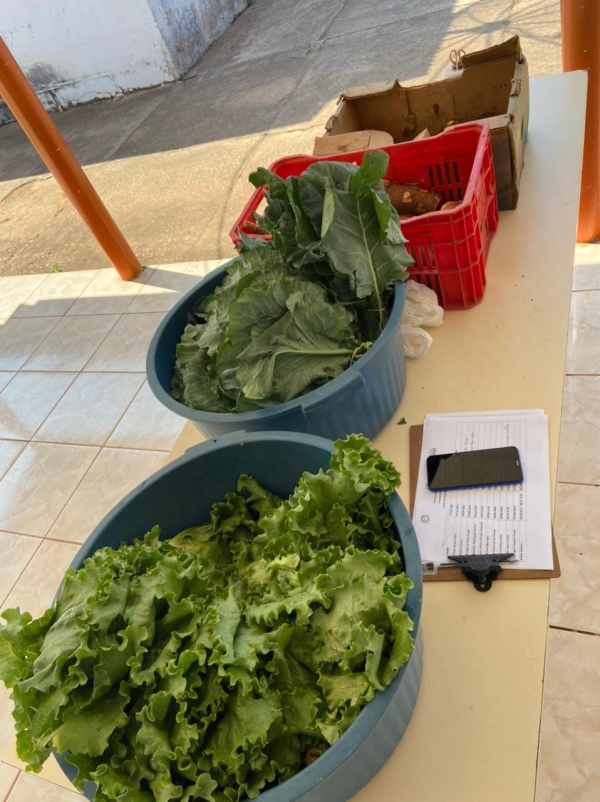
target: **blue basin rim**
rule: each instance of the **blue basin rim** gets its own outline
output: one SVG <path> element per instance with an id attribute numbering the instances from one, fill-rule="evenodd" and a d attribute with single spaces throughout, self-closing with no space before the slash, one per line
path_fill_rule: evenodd
<path id="1" fill-rule="evenodd" d="M 301 410 L 303 419 L 319 413 L 328 401 L 337 404 L 364 385 L 363 372 L 389 342 L 399 326 L 405 302 L 405 283 L 399 281 L 394 283 L 394 299 L 389 318 L 383 331 L 366 353 L 338 376 L 316 389 L 304 395 L 281 404 L 263 409 L 241 413 L 217 413 L 193 409 L 176 400 L 171 393 L 175 348 L 179 342 L 190 314 L 199 300 L 213 292 L 222 282 L 226 274 L 223 266 L 219 267 L 209 274 L 179 300 L 160 323 L 151 341 L 147 355 L 146 368 L 148 383 L 155 397 L 166 407 L 175 413 L 216 434 L 234 429 L 243 429 L 245 424 L 252 424 L 251 428 L 276 428 L 273 423 Z M 286 429 L 289 421 L 283 420 L 280 429 Z M 364 432 L 372 437 L 378 432 Z M 377 406 L 375 397 L 372 402 Z"/>

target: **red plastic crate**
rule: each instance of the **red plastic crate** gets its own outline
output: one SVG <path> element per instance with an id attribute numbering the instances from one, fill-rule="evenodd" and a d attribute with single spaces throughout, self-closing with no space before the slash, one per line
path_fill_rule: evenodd
<path id="1" fill-rule="evenodd" d="M 402 143 L 381 148 L 389 155 L 388 180 L 400 183 L 416 183 L 441 195 L 442 202 L 461 201 L 460 205 L 451 210 L 432 212 L 401 222 L 402 231 L 407 240 L 407 247 L 416 263 L 408 269 L 412 278 L 432 288 L 437 294 L 440 304 L 446 309 L 470 308 L 482 299 L 486 283 L 485 265 L 490 243 L 499 223 L 490 133 L 487 124 L 469 123 L 455 126 L 436 136 L 414 142 Z M 269 169 L 282 178 L 299 175 L 316 161 L 343 161 L 361 164 L 365 150 L 325 157 L 293 156 L 275 161 Z M 262 201 L 264 193 L 263 188 L 255 190 L 229 234 L 234 244 L 240 241 L 239 230 L 252 220 Z"/>

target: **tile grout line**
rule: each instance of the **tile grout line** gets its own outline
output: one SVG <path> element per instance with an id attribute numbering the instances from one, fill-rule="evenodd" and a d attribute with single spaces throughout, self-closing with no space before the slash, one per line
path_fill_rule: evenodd
<path id="1" fill-rule="evenodd" d="M 600 483 L 597 484 L 593 483 L 577 482 L 565 480 L 561 480 L 557 479 L 557 484 L 571 485 L 575 486 L 596 487 L 600 487 Z"/>
<path id="2" fill-rule="evenodd" d="M 545 682 L 547 666 L 549 658 L 549 628 L 545 632 L 544 647 L 544 655 L 542 671 L 542 692 L 540 702 L 538 723 L 537 732 L 536 757 L 535 761 L 534 784 L 533 800 L 535 800 L 538 776 L 541 742 L 541 738 L 542 722 L 544 711 L 546 692 Z M 547 620 L 549 623 L 551 599 L 551 582 L 550 584 L 546 607 L 546 612 Z"/>
<path id="3" fill-rule="evenodd" d="M 21 372 L 25 374 L 30 374 L 38 372 L 45 372 L 62 374 L 73 373 L 83 374 L 87 375 L 92 374 L 111 374 L 115 373 L 122 374 L 140 374 L 144 372 L 140 370 L 126 370 L 122 368 L 117 371 L 109 368 L 104 370 L 97 368 L 87 371 L 75 371 L 72 369 L 63 369 L 57 368 L 45 370 L 43 371 L 39 369 L 35 371 L 29 370 L 26 368 L 22 368 Z"/>
<path id="4" fill-rule="evenodd" d="M 26 442 L 26 444 L 19 454 L 16 455 L 10 462 L 8 466 L 4 472 L 0 476 L 0 483 L 8 473 L 15 463 L 16 461 L 21 455 L 25 449 L 29 441 L 17 440 L 11 440 L 7 438 L 1 438 L 8 442 Z"/>
<path id="5" fill-rule="evenodd" d="M 29 298 L 41 285 L 50 274 L 49 272 L 45 274 L 41 274 L 45 276 L 36 286 L 36 287 L 29 292 L 19 303 L 19 307 L 17 309 L 26 302 Z M 5 319 L 7 320 L 11 319 L 14 315 L 14 311 Z M 2 276 L 2 278 L 12 278 L 12 276 Z M 4 201 L 7 198 L 3 198 Z M 12 260 L 12 258 L 8 261 Z"/>
<path id="6" fill-rule="evenodd" d="M 50 540 L 53 542 L 62 543 L 68 545 L 74 545 L 79 546 L 83 545 L 83 542 L 73 541 L 61 538 L 29 534 L 6 529 L 0 530 L 0 532 L 6 534 L 13 535 L 19 537 L 28 538 L 40 541 L 38 548 L 41 544 Z M 34 553 L 37 552 L 37 548 Z"/>
<path id="7" fill-rule="evenodd" d="M 33 439 L 38 431 L 44 424 L 48 418 L 54 411 L 62 399 L 66 394 L 78 378 L 78 374 L 76 374 L 52 407 L 51 409 L 40 424 L 34 431 L 28 441 L 28 445 L 33 443 Z M 24 370 L 24 374 L 28 373 Z"/>
<path id="8" fill-rule="evenodd" d="M 5 595 L 0 603 L 0 607 L 3 607 L 9 598 L 11 594 L 22 577 L 27 568 L 41 547 L 43 540 L 39 538 L 39 542 L 37 546 L 32 553 L 29 559 L 11 586 L 7 594 Z M 10 534 L 18 535 L 20 533 L 9 532 L 6 530 L 2 530 Z"/>
<path id="9" fill-rule="evenodd" d="M 42 345 L 58 324 L 63 317 L 64 319 L 66 312 L 61 315 L 51 315 L 31 316 L 35 319 L 48 318 L 58 318 L 55 324 L 47 333 L 40 343 L 36 347 L 32 353 L 26 358 L 22 365 L 16 369 L 16 373 L 20 372 L 26 363 L 40 346 Z M 30 297 L 38 290 L 51 274 L 52 273 L 47 273 L 44 278 L 20 303 L 19 307 L 25 304 Z M 14 317 L 15 313 L 14 311 L 6 320 L 23 320 L 32 319 L 27 316 L 23 317 Z M 90 286 L 95 277 L 95 275 L 86 286 L 82 293 Z M 81 292 L 78 297 L 74 299 L 73 304 L 77 301 L 81 295 Z"/>
<path id="10" fill-rule="evenodd" d="M 46 533 L 43 537 L 44 540 L 48 539 L 60 542 L 72 542 L 70 541 L 61 541 L 57 538 L 49 537 L 53 528 L 71 500 L 85 479 L 104 449 L 119 450 L 136 450 L 148 452 L 152 450 L 148 449 L 125 449 L 124 447 L 102 446 L 91 446 L 75 446 L 78 447 L 97 448 L 98 452 L 95 456 L 68 498 L 52 522 Z M 74 445 L 70 444 L 55 443 L 54 445 Z M 160 453 L 168 454 L 168 451 L 165 452 L 161 451 Z"/>
<path id="11" fill-rule="evenodd" d="M 21 365 L 15 369 L 16 373 L 20 372 L 25 364 L 37 350 L 46 340 L 59 323 L 63 316 L 45 316 L 49 319 L 56 318 L 56 322 L 50 329 L 47 333 L 30 354 L 26 357 Z M 28 320 L 28 318 L 12 318 L 12 317 L 7 320 Z M 43 318 L 39 317 L 38 320 Z"/>
<path id="12" fill-rule="evenodd" d="M 55 373 L 63 375 L 70 373 L 75 374 L 75 378 L 82 374 L 83 370 L 77 370 L 72 368 L 70 369 L 48 369 L 22 370 L 16 371 L 30 375 L 51 373 Z M 86 371 L 86 375 L 105 375 L 106 373 L 110 373 L 120 375 L 130 375 L 134 372 L 145 376 L 145 372 L 141 370 L 135 371 L 129 371 L 121 369 L 119 370 L 112 370 L 106 371 L 94 370 Z M 2 371 L 6 373 L 11 371 Z M 5 386 L 7 387 L 10 382 Z"/>
<path id="13" fill-rule="evenodd" d="M 41 443 L 61 445 L 86 446 L 90 447 L 99 446 L 95 443 L 63 443 L 59 441 L 35 440 L 34 439 L 38 432 L 44 425 L 58 404 L 77 380 L 80 376 L 107 375 L 107 373 L 113 373 L 112 371 L 106 372 L 100 372 L 90 371 L 84 374 L 81 370 L 65 391 L 57 403 L 35 431 L 30 441 L 32 443 Z M 109 435 L 99 447 L 101 448 L 105 446 L 112 431 Z M 135 372 L 120 372 L 124 375 L 135 375 Z M 129 402 L 128 407 L 133 402 Z"/>
<path id="14" fill-rule="evenodd" d="M 88 271 L 69 271 L 66 273 L 62 273 L 62 275 L 67 275 L 71 273 L 92 273 L 91 277 L 86 285 L 81 289 L 80 294 L 73 298 L 68 298 L 46 299 L 47 300 L 53 300 L 64 301 L 71 300 L 71 304 L 69 306 L 61 316 L 64 317 L 73 305 L 81 296 L 83 292 L 85 292 L 97 275 L 99 270 L 95 269 Z M 56 316 L 54 315 L 26 315 L 22 316 L 18 316 L 17 319 L 28 319 L 47 316 L 47 317 Z M 34 292 L 37 292 L 52 274 L 48 273 L 43 281 L 38 286 Z M 11 317 L 15 316 L 14 312 Z"/>
<path id="15" fill-rule="evenodd" d="M 122 314 L 127 314 L 131 306 L 141 293 L 143 288 L 148 285 L 148 283 L 158 268 L 147 266 L 143 269 L 148 271 L 147 277 L 136 294 L 132 296 L 130 301 L 124 310 Z M 129 313 L 132 314 L 137 314 L 135 313 Z"/>
<path id="16" fill-rule="evenodd" d="M 0 533 L 15 535 L 20 537 L 29 538 L 36 540 L 43 541 L 45 536 L 36 535 L 27 533 L 19 532 L 8 529 L 0 529 Z"/>
<path id="17" fill-rule="evenodd" d="M 86 448 L 97 448 L 101 450 L 106 449 L 114 451 L 118 451 L 122 450 L 127 451 L 139 451 L 145 453 L 155 453 L 168 454 L 170 450 L 169 449 L 147 448 L 135 446 L 107 445 L 106 443 L 102 445 L 94 444 L 68 443 L 48 441 L 41 441 L 36 441 L 33 444 L 55 445 L 63 447 Z M 1 529 L 0 527 L 0 531 L 8 531 Z"/>
<path id="18" fill-rule="evenodd" d="M 80 373 L 84 372 L 86 367 L 97 352 L 106 340 L 115 327 L 119 322 L 123 316 L 123 313 L 120 314 L 115 317 L 117 318 L 104 337 L 93 352 L 88 359 L 80 369 Z M 110 371 L 104 371 L 107 372 L 112 372 Z"/>
<path id="19" fill-rule="evenodd" d="M 135 400 L 142 390 L 146 381 L 146 377 L 144 372 L 144 378 L 140 386 L 123 412 L 116 423 L 113 427 L 105 441 L 105 446 L 110 448 L 107 444 L 125 415 L 128 412 Z"/>
<path id="20" fill-rule="evenodd" d="M 73 491 L 68 497 L 64 504 L 61 508 L 58 514 L 51 524 L 43 537 L 45 539 L 48 535 L 58 519 L 58 518 L 63 511 L 77 489 L 89 471 L 91 467 L 95 462 L 102 448 L 99 448 L 97 453 L 84 473 L 80 481 L 73 490 Z M 95 350 L 97 350 L 104 341 L 109 334 L 120 319 L 121 315 L 117 316 L 116 315 L 116 319 L 113 325 L 106 334 L 105 336 Z M 69 386 L 65 391 L 65 392 L 71 387 L 73 383 L 76 379 L 78 375 L 81 375 L 83 371 L 83 367 L 85 367 L 86 362 L 82 368 L 78 371 L 72 371 L 76 374 Z M 48 414 L 44 419 L 40 425 L 33 434 L 32 437 L 36 434 L 39 429 L 44 424 L 48 417 Z M 17 373 L 21 373 L 22 369 L 25 374 L 29 371 L 23 370 L 23 366 L 18 369 Z M 66 315 L 63 313 L 56 325 L 58 325 L 59 320 L 65 319 Z M 38 348 L 43 343 L 45 339 L 38 345 Z M 89 286 L 92 284 L 94 279 L 91 280 Z M 31 437 L 28 443 L 31 444 Z M 33 355 L 32 353 L 28 359 Z M 26 363 L 29 360 L 25 360 Z M 55 372 L 61 372 L 60 370 Z M 51 331 L 55 328 L 53 327 Z M 47 337 L 50 333 L 49 331 Z M 35 353 L 36 348 L 33 353 Z M 38 372 L 43 372 L 42 370 Z M 54 409 L 56 405 L 52 408 Z M 36 551 L 37 554 L 37 548 Z M 12 593 L 12 588 L 11 591 Z"/>
<path id="21" fill-rule="evenodd" d="M 67 371 L 55 370 L 54 371 L 46 369 L 46 371 L 42 369 L 38 368 L 37 371 L 31 371 L 27 369 L 27 362 L 34 357 L 37 351 L 43 345 L 47 338 L 58 325 L 61 320 L 70 319 L 69 317 L 64 314 L 59 318 L 59 320 L 48 334 L 44 339 L 36 348 L 19 368 L 18 371 L 28 372 L 81 372 L 82 369 L 78 371 L 76 370 Z M 109 331 L 106 335 L 107 337 L 118 320 L 118 316 L 117 319 Z"/>
<path id="22" fill-rule="evenodd" d="M 0 399 L 7 386 L 20 374 L 32 376 L 35 373 L 58 373 L 62 375 L 66 375 L 73 372 L 73 377 L 70 384 L 66 387 L 63 393 L 47 415 L 30 437 L 0 437 L 0 440 L 5 440 L 10 443 L 27 443 L 29 446 L 33 441 L 33 439 L 40 428 L 46 422 L 48 418 L 54 411 L 64 396 L 71 388 L 79 375 L 76 371 L 68 370 L 42 370 L 38 371 L 18 370 L 0 394 Z M 9 469 L 0 477 L 0 481 L 5 477 L 9 470 L 19 458 L 22 454 L 18 454 L 11 463 Z"/>
<path id="23" fill-rule="evenodd" d="M 57 406 L 76 380 L 79 374 L 81 375 L 87 361 L 79 371 L 64 371 L 64 373 L 74 373 L 73 377 L 71 381 L 44 419 L 28 439 L 21 440 L 27 443 L 27 444 L 20 454 L 16 456 L 0 479 L 0 483 L 11 469 L 19 458 L 24 452 L 28 445 L 32 444 L 33 438 Z M 23 363 L 15 372 L 8 384 L 10 384 L 14 378 L 22 372 L 25 374 L 30 372 L 24 369 L 24 367 L 28 361 L 42 344 L 43 344 L 51 333 L 61 321 L 67 317 L 66 312 L 63 312 L 63 314 L 59 316 L 46 316 L 49 317 L 56 317 L 58 318 L 54 326 L 49 330 L 47 334 L 34 350 Z M 44 537 L 44 539 L 48 535 L 58 519 L 58 518 L 72 497 L 75 491 L 79 487 L 80 481 L 74 489 L 72 494 L 70 494 L 64 505 L 59 512 L 57 516 L 50 526 Z M 69 308 L 70 309 L 73 305 L 93 282 L 100 273 L 96 272 L 89 282 L 79 295 L 73 302 Z M 31 293 L 20 303 L 24 304 L 31 295 L 38 290 L 40 286 L 44 283 L 50 274 L 46 274 L 45 278 L 41 281 Z M 119 320 L 121 316 L 118 315 L 113 325 L 106 334 L 98 346 L 98 349 L 110 333 Z M 100 449 L 86 470 L 81 480 L 82 481 L 100 453 Z M 48 372 L 54 372 L 63 373 L 63 371 L 31 371 L 31 373 L 37 372 L 41 373 Z M 9 592 L 10 593 L 14 587 L 14 584 Z M 29 319 L 27 318 L 15 318 L 18 319 Z M 39 546 L 34 553 L 35 554 L 39 548 Z M 17 580 L 20 579 L 21 573 Z"/>
<path id="24" fill-rule="evenodd" d="M 554 630 L 568 632 L 590 636 L 595 637 L 600 637 L 600 633 L 584 630 L 577 629 L 555 625 L 549 624 L 549 629 Z"/>
<path id="25" fill-rule="evenodd" d="M 17 773 L 6 794 L 4 798 L 4 802 L 9 802 L 9 799 L 13 791 L 22 772 L 22 770 L 18 768 Z M 9 764 L 4 764 L 7 765 Z"/>
<path id="26" fill-rule="evenodd" d="M 98 449 L 97 453 L 92 460 L 73 490 L 48 528 L 43 538 L 45 540 L 47 539 L 58 520 L 58 519 L 64 511 L 76 492 L 79 488 L 98 458 L 102 450 L 102 447 L 92 446 L 87 446 L 90 448 L 96 448 Z M 51 540 L 55 540 L 55 538 L 50 538 Z"/>

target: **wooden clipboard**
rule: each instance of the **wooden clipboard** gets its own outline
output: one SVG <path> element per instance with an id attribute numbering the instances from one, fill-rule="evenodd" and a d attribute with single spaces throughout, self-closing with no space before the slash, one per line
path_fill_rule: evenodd
<path id="1" fill-rule="evenodd" d="M 410 513 L 412 518 L 415 500 L 423 436 L 423 425 L 410 426 L 409 436 L 410 492 Z M 522 570 L 506 568 L 498 576 L 498 580 L 508 580 L 542 578 L 558 578 L 561 574 L 555 539 L 553 532 L 552 537 L 553 558 L 554 566 L 553 570 Z M 456 581 L 465 579 L 460 567 L 445 566 L 439 568 L 437 574 L 424 574 L 423 581 Z"/>

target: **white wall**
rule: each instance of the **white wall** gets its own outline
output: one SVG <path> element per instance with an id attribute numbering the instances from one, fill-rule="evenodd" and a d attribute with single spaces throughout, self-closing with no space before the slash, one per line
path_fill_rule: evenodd
<path id="1" fill-rule="evenodd" d="M 146 0 L 163 35 L 176 68 L 182 75 L 187 71 L 216 39 L 220 36 L 233 20 L 247 6 L 247 0 Z"/>
<path id="2" fill-rule="evenodd" d="M 66 107 L 140 88 L 154 86 L 180 78 L 246 5 L 246 0 L 0 0 L 0 33 L 47 108 Z M 10 117 L 0 103 L 0 123 Z"/>

